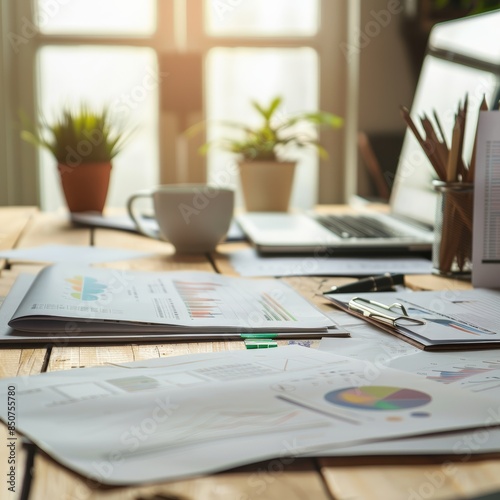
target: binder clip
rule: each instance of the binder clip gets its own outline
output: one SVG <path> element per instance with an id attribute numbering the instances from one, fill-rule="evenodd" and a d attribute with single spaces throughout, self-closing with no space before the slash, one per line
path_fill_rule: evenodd
<path id="1" fill-rule="evenodd" d="M 420 319 L 411 317 L 407 312 L 404 306 L 399 303 L 394 303 L 390 305 L 386 305 L 375 301 L 366 299 L 359 297 L 355 297 L 349 301 L 349 309 L 361 314 L 365 317 L 370 318 L 381 323 L 388 324 L 395 328 L 399 327 L 421 325 L 425 325 L 427 321 Z"/>

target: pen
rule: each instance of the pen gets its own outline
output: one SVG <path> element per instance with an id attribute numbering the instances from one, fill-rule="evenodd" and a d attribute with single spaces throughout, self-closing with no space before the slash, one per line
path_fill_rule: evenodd
<path id="1" fill-rule="evenodd" d="M 324 294 L 337 293 L 366 292 L 387 291 L 392 290 L 394 286 L 404 284 L 404 274 L 399 274 L 386 273 L 382 275 L 369 277 L 348 284 L 339 286 L 334 286 L 328 291 L 324 292 Z"/>

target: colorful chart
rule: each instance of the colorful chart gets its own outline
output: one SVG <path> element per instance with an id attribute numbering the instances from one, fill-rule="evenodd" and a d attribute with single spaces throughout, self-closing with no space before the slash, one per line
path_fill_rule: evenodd
<path id="1" fill-rule="evenodd" d="M 432 380 L 446 384 L 452 383 L 473 376 L 487 373 L 493 370 L 487 368 L 465 367 L 452 367 L 456 370 L 435 370 L 434 372 L 439 374 L 437 375 L 431 375 L 427 376 L 427 379 Z M 499 368 L 494 368 L 495 370 Z"/>
<path id="2" fill-rule="evenodd" d="M 415 408 L 427 404 L 431 401 L 431 397 L 427 394 L 423 392 L 411 389 L 385 386 L 363 386 L 361 387 L 353 387 L 332 391 L 325 395 L 325 399 L 329 402 L 336 405 L 364 410 L 397 410 Z"/>
<path id="3" fill-rule="evenodd" d="M 106 290 L 106 285 L 99 282 L 96 278 L 81 276 L 74 276 L 76 277 L 65 279 L 71 286 L 72 292 L 70 295 L 74 298 L 80 300 L 88 301 L 99 300 L 99 294 L 101 294 Z"/>
<path id="4" fill-rule="evenodd" d="M 191 318 L 194 319 L 212 319 L 223 315 L 219 304 L 222 300 L 220 295 L 221 285 L 214 283 L 193 282 L 174 280 L 174 285 L 185 305 Z"/>

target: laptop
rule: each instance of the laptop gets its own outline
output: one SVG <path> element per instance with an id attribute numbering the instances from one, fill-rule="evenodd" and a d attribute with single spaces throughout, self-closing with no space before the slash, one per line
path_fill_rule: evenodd
<path id="1" fill-rule="evenodd" d="M 423 151 L 411 132 L 407 130 L 399 159 L 395 158 L 397 167 L 387 213 L 375 213 L 370 210 L 347 215 L 310 213 L 250 212 L 239 215 L 237 221 L 248 238 L 260 253 L 314 253 L 326 251 L 331 254 L 418 253 L 430 252 L 434 241 L 433 224 L 435 215 L 436 195 L 432 189 L 433 169 Z M 411 109 L 411 115 L 415 121 L 424 113 L 430 114 L 435 110 L 441 121 L 448 144 L 450 144 L 454 118 L 454 112 L 467 94 L 469 114 L 465 130 L 464 156 L 466 160 L 471 157 L 477 121 L 476 117 L 484 94 L 491 110 L 500 98 L 500 46 L 497 42 L 500 23 L 500 9 L 489 13 L 437 24 L 432 29 Z"/>

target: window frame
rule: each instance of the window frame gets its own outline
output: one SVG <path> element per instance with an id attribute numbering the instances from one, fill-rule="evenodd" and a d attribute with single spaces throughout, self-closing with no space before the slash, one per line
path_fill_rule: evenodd
<path id="1" fill-rule="evenodd" d="M 346 94 L 347 61 L 338 47 L 347 37 L 347 22 L 348 0 L 320 0 L 320 20 L 329 19 L 336 24 L 320 22 L 318 33 L 311 36 L 241 37 L 221 36 L 217 37 L 206 34 L 203 28 L 204 0 L 157 0 L 158 27 L 151 35 L 137 36 L 106 36 L 32 33 L 16 54 L 7 38 L 3 36 L 0 57 L 0 67 L 7 76 L 0 84 L 0 92 L 5 98 L 4 112 L 0 111 L 0 177 L 6 180 L 0 188 L 0 204 L 40 204 L 38 155 L 36 150 L 27 146 L 19 137 L 19 108 L 29 116 L 34 116 L 38 107 L 36 58 L 37 52 L 42 46 L 66 44 L 142 46 L 152 48 L 158 56 L 170 52 L 200 52 L 204 58 L 210 49 L 216 47 L 310 47 L 317 51 L 319 63 L 319 107 L 345 117 L 347 100 L 337 98 Z M 202 182 L 206 181 L 206 161 L 197 152 L 197 144 L 184 138 L 177 117 L 160 111 L 160 125 L 159 178 L 161 183 Z M 320 131 L 320 138 L 330 157 L 319 161 L 319 189 L 317 195 L 319 203 L 342 202 L 344 197 L 344 131 Z M 16 0 L 15 2 L 3 1 L 0 22 L 4 33 L 23 35 L 28 21 L 33 27 L 35 15 L 35 0 Z M 203 118 L 203 110 L 188 117 L 187 126 Z M 166 168 L 174 163 L 178 168 Z M 169 22 L 172 29 L 166 28 Z"/>

